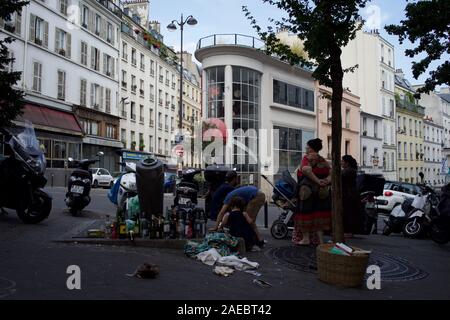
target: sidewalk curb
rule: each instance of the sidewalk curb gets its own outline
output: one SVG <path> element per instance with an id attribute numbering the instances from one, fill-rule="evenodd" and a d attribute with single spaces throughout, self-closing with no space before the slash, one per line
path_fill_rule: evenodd
<path id="1" fill-rule="evenodd" d="M 94 245 L 99 245 L 122 246 L 145 247 L 153 248 L 157 248 L 174 249 L 179 250 L 184 248 L 188 240 L 180 239 L 158 240 L 160 239 L 148 240 L 137 239 L 133 241 L 126 239 L 113 239 L 91 238 L 74 238 L 72 239 L 55 240 L 52 242 L 61 243 L 83 244 Z"/>

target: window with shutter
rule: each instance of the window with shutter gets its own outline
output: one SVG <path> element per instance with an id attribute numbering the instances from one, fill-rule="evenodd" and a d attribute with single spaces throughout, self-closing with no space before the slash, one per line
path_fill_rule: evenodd
<path id="1" fill-rule="evenodd" d="M 111 90 L 107 88 L 106 87 L 105 94 L 105 108 L 106 112 L 110 113 L 111 103 Z"/>
<path id="2" fill-rule="evenodd" d="M 36 38 L 36 28 L 35 30 L 36 22 L 36 16 L 32 14 L 30 14 L 30 23 L 29 36 L 29 40 L 34 43 Z"/>
<path id="3" fill-rule="evenodd" d="M 86 106 L 86 93 L 87 81 L 85 79 L 81 79 L 80 92 L 80 105 L 85 106 Z"/>
<path id="4" fill-rule="evenodd" d="M 67 0 L 60 0 L 59 3 L 60 3 L 59 10 L 60 8 L 60 13 L 67 16 Z"/>
<path id="5" fill-rule="evenodd" d="M 39 62 L 33 62 L 33 81 L 32 90 L 36 92 L 41 92 L 40 83 L 40 70 L 41 66 Z"/>
<path id="6" fill-rule="evenodd" d="M 58 70 L 58 89 L 57 98 L 61 100 L 64 100 L 65 98 L 65 72 L 60 70 Z"/>
<path id="7" fill-rule="evenodd" d="M 105 52 L 103 55 L 103 73 L 107 75 L 109 74 L 108 69 L 107 62 L 108 58 L 107 60 L 107 55 Z"/>
<path id="8" fill-rule="evenodd" d="M 70 59 L 71 57 L 71 35 L 70 33 L 66 33 L 66 57 Z"/>
<path id="9" fill-rule="evenodd" d="M 93 107 L 95 103 L 95 84 L 93 83 L 91 83 L 90 94 L 90 105 Z"/>
<path id="10" fill-rule="evenodd" d="M 20 9 L 20 11 L 15 13 L 15 18 L 16 16 L 15 23 L 15 33 L 19 35 L 20 37 L 21 33 L 21 25 L 22 13 L 22 9 Z"/>
<path id="11" fill-rule="evenodd" d="M 48 22 L 45 21 L 43 22 L 44 26 L 44 33 L 43 38 L 44 38 L 43 42 L 43 46 L 46 48 L 48 48 L 48 29 L 49 27 Z"/>
<path id="12" fill-rule="evenodd" d="M 101 87 L 99 88 L 100 94 L 99 108 L 102 109 L 104 104 L 104 87 Z"/>

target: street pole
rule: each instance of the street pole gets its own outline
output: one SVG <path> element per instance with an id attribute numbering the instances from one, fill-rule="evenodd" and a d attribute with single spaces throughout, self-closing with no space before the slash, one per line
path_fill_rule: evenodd
<path id="1" fill-rule="evenodd" d="M 184 27 L 183 14 L 181 14 L 181 21 L 180 25 L 181 37 L 181 44 L 180 65 L 180 91 L 179 112 L 179 132 L 180 138 L 183 134 L 183 122 L 182 124 L 183 118 L 183 33 Z M 183 165 L 183 154 L 180 153 L 179 156 L 179 165 L 178 163 L 179 176 L 181 177 Z M 179 145 L 181 146 L 183 141 L 179 141 Z"/>
<path id="2" fill-rule="evenodd" d="M 197 24 L 197 20 L 191 15 L 184 20 L 183 14 L 181 14 L 181 21 L 173 20 L 167 27 L 168 31 L 173 31 L 177 29 L 176 24 L 180 27 L 181 33 L 181 42 L 180 65 L 180 86 L 179 91 L 180 89 L 179 106 L 179 129 L 177 145 L 181 146 L 184 139 L 183 132 L 183 78 L 184 74 L 183 69 L 183 37 L 184 25 L 187 24 L 192 26 Z M 178 173 L 181 177 L 183 162 L 184 149 L 182 154 L 181 152 L 178 154 Z M 179 150 L 181 151 L 181 148 Z"/>

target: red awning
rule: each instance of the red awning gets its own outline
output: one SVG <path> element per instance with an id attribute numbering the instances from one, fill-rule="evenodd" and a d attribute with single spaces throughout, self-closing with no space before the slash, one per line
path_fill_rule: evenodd
<path id="1" fill-rule="evenodd" d="M 27 120 L 31 122 L 36 128 L 46 130 L 79 135 L 82 135 L 82 129 L 76 119 L 74 114 L 60 110 L 57 110 L 41 106 L 29 104 L 25 104 L 23 110 L 22 120 Z"/>

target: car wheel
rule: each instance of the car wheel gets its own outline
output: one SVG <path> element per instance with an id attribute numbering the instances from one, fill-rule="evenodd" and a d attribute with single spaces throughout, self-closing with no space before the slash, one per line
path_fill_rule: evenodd
<path id="1" fill-rule="evenodd" d="M 97 188 L 98 186 L 98 181 L 96 180 L 94 180 L 93 184 L 93 188 Z"/>

